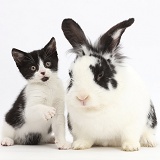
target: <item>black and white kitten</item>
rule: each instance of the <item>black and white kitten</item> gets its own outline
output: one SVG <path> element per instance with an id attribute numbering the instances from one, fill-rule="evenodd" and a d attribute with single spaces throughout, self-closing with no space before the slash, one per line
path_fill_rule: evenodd
<path id="1" fill-rule="evenodd" d="M 65 139 L 65 129 L 64 106 L 64 92 L 62 83 L 57 74 L 58 68 L 58 58 L 56 48 L 56 43 L 54 37 L 50 41 L 43 49 L 34 51 L 29 53 L 24 52 L 17 49 L 12 49 L 12 55 L 20 72 L 24 78 L 29 82 L 20 93 L 12 107 L 5 116 L 5 120 L 2 133 L 3 137 L 1 144 L 4 146 L 10 146 L 14 144 L 34 145 L 38 144 L 49 143 L 55 142 L 52 133 L 54 133 L 56 146 L 60 149 L 69 149 L 70 145 Z"/>

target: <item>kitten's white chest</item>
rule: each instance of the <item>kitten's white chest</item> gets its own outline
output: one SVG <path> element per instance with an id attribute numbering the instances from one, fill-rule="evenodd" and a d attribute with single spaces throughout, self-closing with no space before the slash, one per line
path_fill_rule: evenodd
<path id="1" fill-rule="evenodd" d="M 55 102 L 56 95 L 56 91 L 55 91 L 53 86 L 50 84 L 51 85 L 37 84 L 31 84 L 26 87 L 26 96 L 27 102 L 29 106 L 39 104 L 43 104 L 49 106 L 53 106 L 54 100 Z"/>

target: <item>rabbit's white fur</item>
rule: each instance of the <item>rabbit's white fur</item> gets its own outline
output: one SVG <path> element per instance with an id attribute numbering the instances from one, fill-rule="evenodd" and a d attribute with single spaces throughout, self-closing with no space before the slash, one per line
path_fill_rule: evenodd
<path id="1" fill-rule="evenodd" d="M 121 146 L 124 151 L 134 151 L 139 150 L 140 146 L 155 146 L 154 136 L 157 123 L 155 112 L 148 92 L 142 80 L 132 67 L 127 64 L 124 60 L 124 58 L 119 52 L 117 47 L 120 41 L 121 36 L 127 27 L 133 24 L 134 19 L 130 19 L 122 22 L 114 26 L 98 39 L 97 43 L 94 46 L 88 42 L 83 31 L 78 24 L 71 19 L 65 19 L 62 24 L 62 29 L 66 37 L 73 47 L 72 51 L 76 53 L 77 57 L 71 66 L 70 73 L 70 77 L 71 79 L 68 87 L 68 91 L 66 97 L 66 101 L 69 115 L 68 117 L 69 127 L 74 138 L 73 149 L 87 149 L 94 145 L 107 146 Z"/>
<path id="2" fill-rule="evenodd" d="M 105 146 L 120 146 L 122 143 L 122 150 L 138 150 L 140 146 L 139 142 L 139 138 L 142 137 L 142 140 L 147 133 L 147 139 L 146 143 L 143 141 L 146 145 L 156 145 L 152 138 L 153 130 L 152 130 L 146 126 L 147 116 L 149 112 L 150 106 L 150 98 L 148 93 L 144 84 L 138 75 L 133 69 L 132 67 L 126 64 L 116 66 L 117 75 L 116 73 L 115 78 L 119 83 L 118 89 L 112 89 L 112 86 L 108 92 L 93 81 L 93 75 L 89 69 L 89 65 L 94 65 L 96 61 L 95 57 L 85 56 L 78 59 L 72 66 L 73 75 L 74 79 L 74 84 L 66 96 L 66 100 L 72 128 L 72 133 L 74 137 L 73 149 L 83 149 L 90 148 L 93 144 Z M 85 107 L 81 105 L 80 101 L 77 100 L 76 96 L 84 96 L 89 94 L 89 100 L 87 101 Z M 150 144 L 146 144 L 147 143 L 152 143 Z"/>
<path id="3" fill-rule="evenodd" d="M 146 143 L 142 140 L 143 145 L 155 146 L 155 143 L 152 136 L 154 131 L 146 126 L 147 116 L 149 112 L 150 106 L 150 98 L 144 83 L 133 69 L 133 68 L 126 64 L 116 66 L 117 73 L 115 78 L 119 83 L 120 81 L 118 89 L 113 89 L 110 86 L 110 91 L 107 91 L 94 83 L 93 79 L 93 75 L 89 69 L 88 70 L 90 64 L 95 65 L 95 57 L 85 56 L 76 61 L 73 68 L 72 68 L 74 80 L 74 84 L 66 96 L 66 100 L 72 128 L 72 132 L 74 137 L 73 149 L 83 149 L 90 148 L 93 144 L 107 146 L 120 146 L 122 143 L 122 150 L 138 150 L 140 146 L 139 141 L 139 137 L 143 140 L 146 135 L 145 140 L 147 137 Z M 76 97 L 81 96 L 89 95 L 89 100 L 87 101 L 85 106 L 82 106 L 80 102 Z"/>

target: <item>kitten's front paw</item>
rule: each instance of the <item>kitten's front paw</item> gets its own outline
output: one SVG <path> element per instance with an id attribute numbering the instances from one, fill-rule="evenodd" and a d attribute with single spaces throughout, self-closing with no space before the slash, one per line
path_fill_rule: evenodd
<path id="1" fill-rule="evenodd" d="M 70 143 L 66 141 L 64 142 L 55 142 L 58 149 L 61 150 L 67 150 L 71 148 L 71 143 Z"/>
<path id="2" fill-rule="evenodd" d="M 2 146 L 10 146 L 14 145 L 14 141 L 10 138 L 7 137 L 3 138 L 3 139 L 1 143 Z"/>
<path id="3" fill-rule="evenodd" d="M 122 150 L 125 151 L 138 151 L 140 148 L 140 143 L 138 142 L 124 142 L 122 145 Z"/>
<path id="4" fill-rule="evenodd" d="M 81 150 L 91 148 L 92 144 L 86 140 L 87 141 L 83 140 L 77 140 L 73 142 L 72 147 L 74 150 Z"/>
<path id="5" fill-rule="evenodd" d="M 54 114 L 55 116 L 56 110 L 54 107 L 46 107 L 43 114 L 43 118 L 48 121 L 49 119 L 53 118 Z"/>

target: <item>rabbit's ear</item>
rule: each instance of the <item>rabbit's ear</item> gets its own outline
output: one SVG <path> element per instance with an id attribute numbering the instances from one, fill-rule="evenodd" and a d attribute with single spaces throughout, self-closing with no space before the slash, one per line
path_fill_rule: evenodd
<path id="1" fill-rule="evenodd" d="M 74 20 L 70 19 L 64 19 L 62 23 L 62 29 L 66 38 L 70 43 L 73 47 L 74 48 L 78 47 L 82 45 L 86 45 L 88 44 L 88 40 L 87 40 L 85 35 L 82 29 L 81 28 Z"/>
<path id="2" fill-rule="evenodd" d="M 100 51 L 104 52 L 108 51 L 106 52 L 111 52 L 115 50 L 118 45 L 120 41 L 122 35 L 127 27 L 131 26 L 134 22 L 134 18 L 131 18 L 129 19 L 119 23 L 108 30 L 105 34 L 101 36 L 98 42 L 98 46 L 97 46 Z"/>

